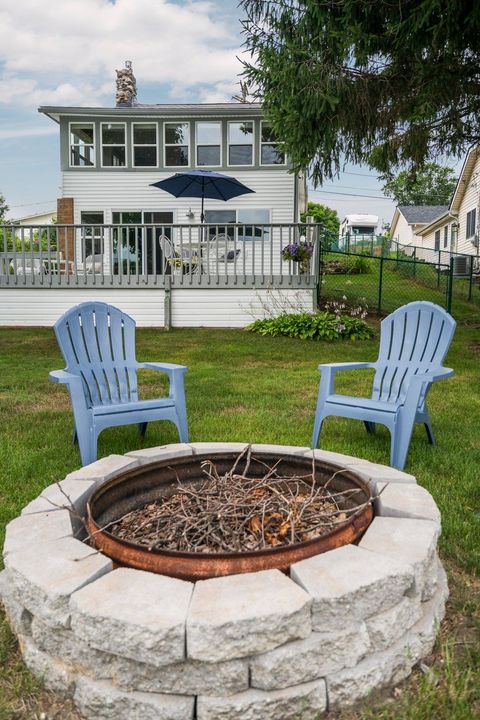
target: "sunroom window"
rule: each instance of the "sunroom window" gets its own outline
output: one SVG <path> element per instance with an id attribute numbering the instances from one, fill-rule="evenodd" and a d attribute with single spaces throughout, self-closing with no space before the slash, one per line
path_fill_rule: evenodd
<path id="1" fill-rule="evenodd" d="M 157 123 L 133 123 L 132 135 L 133 139 L 133 165 L 136 167 L 154 167 L 158 165 L 157 156 Z"/>
<path id="2" fill-rule="evenodd" d="M 102 123 L 101 129 L 102 135 L 102 165 L 105 167 L 124 167 L 126 164 L 126 131 L 124 123 Z"/>
<path id="3" fill-rule="evenodd" d="M 253 159 L 254 125 L 253 121 L 248 121 L 244 122 L 230 122 L 228 125 L 228 164 L 232 166 L 241 165 L 253 165 Z"/>
<path id="4" fill-rule="evenodd" d="M 196 140 L 197 166 L 221 166 L 221 122 L 197 122 L 196 127 Z"/>
<path id="5" fill-rule="evenodd" d="M 94 123 L 71 123 L 70 128 L 70 166 L 95 166 L 94 130 Z"/>
<path id="6" fill-rule="evenodd" d="M 273 130 L 269 124 L 262 121 L 261 128 L 261 150 L 260 148 L 261 157 L 260 161 L 262 165 L 281 165 L 285 164 L 285 155 L 283 147 L 283 143 L 277 141 Z"/>
<path id="7" fill-rule="evenodd" d="M 164 145 L 165 166 L 170 167 L 185 166 L 189 165 L 189 123 L 165 123 L 164 130 L 164 136 L 165 140 Z"/>

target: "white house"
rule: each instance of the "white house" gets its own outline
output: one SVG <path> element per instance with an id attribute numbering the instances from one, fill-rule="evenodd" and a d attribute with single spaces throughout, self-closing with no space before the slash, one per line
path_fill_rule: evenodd
<path id="1" fill-rule="evenodd" d="M 449 206 L 429 223 L 423 226 L 417 235 L 417 244 L 427 249 L 437 251 L 448 251 L 455 254 L 479 256 L 479 239 L 478 226 L 480 199 L 480 147 L 474 147 L 469 152 L 466 158 Z"/>
<path id="2" fill-rule="evenodd" d="M 58 124 L 59 132 L 62 195 L 57 204 L 57 254 L 54 258 L 42 248 L 42 257 L 32 257 L 41 278 L 26 268 L 24 257 L 13 260 L 17 269 L 23 261 L 23 278 L 17 284 L 60 285 L 46 307 L 47 289 L 31 290 L 29 301 L 31 325 L 52 323 L 62 309 L 86 298 L 106 299 L 132 313 L 140 324 L 219 325 L 244 325 L 252 320 L 249 307 L 261 308 L 270 289 L 279 285 L 288 293 L 306 288 L 312 278 L 291 277 L 300 273 L 297 264 L 282 260 L 282 248 L 295 240 L 296 226 L 307 205 L 305 175 L 293 172 L 281 144 L 266 121 L 260 103 L 167 104 L 137 104 L 135 82 L 130 66 L 118 72 L 116 107 L 40 107 L 38 111 Z M 177 198 L 151 185 L 176 173 L 200 168 L 233 176 L 254 192 L 226 201 L 205 199 L 205 222 L 210 228 L 200 232 L 200 198 Z M 191 261 L 188 278 L 183 277 L 184 267 L 165 266 L 165 237 L 169 238 L 178 257 L 201 259 L 201 269 L 193 274 Z M 314 288 L 301 291 L 306 307 L 314 307 Z M 228 251 L 219 251 L 218 237 L 232 242 Z M 2 282 L 12 288 L 13 279 L 8 276 Z M 205 239 L 218 238 L 201 248 Z M 24 322 L 24 310 L 18 320 Z"/>
<path id="3" fill-rule="evenodd" d="M 20 217 L 20 218 L 9 219 L 7 222 L 12 225 L 16 225 L 25 227 L 30 226 L 46 225 L 50 224 L 54 222 L 56 218 L 56 211 L 51 211 L 49 212 L 42 212 Z"/>
<path id="4" fill-rule="evenodd" d="M 394 242 L 401 246 L 418 245 L 422 246 L 421 231 L 437 218 L 447 212 L 449 206 L 443 205 L 427 206 L 429 205 L 415 206 L 397 206 L 392 219 L 390 230 L 390 236 Z"/>

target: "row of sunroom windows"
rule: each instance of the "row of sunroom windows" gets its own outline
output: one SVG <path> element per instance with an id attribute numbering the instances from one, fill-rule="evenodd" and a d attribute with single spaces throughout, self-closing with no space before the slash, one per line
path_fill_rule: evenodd
<path id="1" fill-rule="evenodd" d="M 210 167 L 220 167 L 223 163 L 222 123 L 218 121 L 197 121 L 195 125 L 195 135 L 194 162 L 192 162 L 192 153 L 189 122 L 164 122 L 163 127 L 163 166 L 173 168 L 192 165 Z M 231 166 L 251 166 L 255 164 L 255 125 L 253 121 L 227 122 L 227 152 L 226 165 Z M 133 122 L 131 128 L 132 167 L 159 167 L 158 123 L 153 122 L 145 123 Z M 127 163 L 127 127 L 125 123 L 101 122 L 100 126 L 101 154 L 101 167 L 125 167 Z M 95 147 L 96 143 L 94 123 L 70 123 L 70 167 L 95 166 Z M 272 128 L 263 120 L 260 125 L 260 135 L 259 164 L 265 166 L 285 165 L 285 155 L 282 144 L 276 141 Z"/>

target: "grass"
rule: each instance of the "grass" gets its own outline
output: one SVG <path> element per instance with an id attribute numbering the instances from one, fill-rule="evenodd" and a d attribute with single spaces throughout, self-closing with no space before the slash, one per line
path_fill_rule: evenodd
<path id="1" fill-rule="evenodd" d="M 479 624 L 480 584 L 476 576 L 480 567 L 479 536 L 480 532 L 479 433 L 480 402 L 478 321 L 469 313 L 461 319 L 446 363 L 455 368 L 456 378 L 434 386 L 430 395 L 430 408 L 439 444 L 430 448 L 422 428 L 415 429 L 407 467 L 433 495 L 443 514 L 443 531 L 440 550 L 448 569 L 453 590 L 440 647 L 432 659 L 434 677 L 417 673 L 396 690 L 395 703 L 387 693 L 341 717 L 347 720 L 431 720 L 469 720 L 480 715 L 480 629 Z M 360 342 L 306 342 L 285 338 L 265 338 L 239 330 L 178 329 L 168 332 L 146 328 L 137 333 L 137 358 L 180 362 L 190 367 L 186 382 L 191 440 L 234 440 L 309 445 L 318 380 L 318 362 L 375 359 L 378 339 Z M 22 507 L 45 487 L 79 466 L 78 450 L 71 443 L 72 419 L 66 390 L 47 381 L 48 371 L 63 366 L 51 329 L 5 329 L 0 329 L 0 528 L 19 513 Z M 16 644 L 4 622 L 0 630 L 0 720 L 34 720 L 44 712 L 47 720 L 73 720 L 77 717 L 68 702 L 41 689 L 21 664 Z M 321 447 L 364 457 L 388 465 L 389 443 L 386 431 L 367 437 L 361 423 L 336 418 L 326 422 Z M 110 429 L 100 435 L 98 456 L 177 441 L 173 424 L 159 423 L 150 426 L 143 442 L 132 427 Z M 339 375 L 339 390 L 355 395 L 369 392 L 371 374 L 356 372 Z M 146 371 L 141 375 L 141 392 L 147 397 L 159 393 L 159 375 Z"/>
<path id="2" fill-rule="evenodd" d="M 446 272 L 438 274 L 434 265 L 420 262 L 414 263 L 410 260 L 402 260 L 398 262 L 393 258 L 384 258 L 382 278 L 381 309 L 382 314 L 387 314 L 402 305 L 413 300 L 428 300 L 446 308 L 448 279 Z M 353 255 L 345 255 L 341 253 L 327 253 L 325 260 L 339 260 L 352 264 L 356 258 L 361 257 L 368 263 L 369 272 L 364 274 L 327 274 L 323 276 L 322 294 L 330 298 L 338 299 L 345 295 L 353 301 L 364 297 L 371 311 L 376 312 L 379 300 L 380 260 L 376 258 Z M 472 301 L 468 301 L 469 283 L 467 279 L 453 277 L 452 313 L 455 318 L 478 318 L 480 309 L 480 286 L 476 285 L 472 286 Z"/>

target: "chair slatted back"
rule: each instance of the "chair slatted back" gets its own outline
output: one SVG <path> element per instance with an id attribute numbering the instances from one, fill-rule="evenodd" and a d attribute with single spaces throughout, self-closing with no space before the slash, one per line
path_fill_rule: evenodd
<path id="1" fill-rule="evenodd" d="M 55 333 L 69 372 L 82 376 L 85 395 L 88 406 L 115 404 L 138 400 L 138 389 L 135 352 L 135 321 L 128 315 L 108 304 L 99 302 L 87 302 L 78 305 L 66 312 L 56 323 L 54 327 Z"/>
<path id="2" fill-rule="evenodd" d="M 430 302 L 419 301 L 410 303 L 397 310 L 382 321 L 379 354 L 373 386 L 372 399 L 390 402 L 400 402 L 404 400 L 410 378 L 416 374 L 441 367 L 454 333 L 456 322 L 444 309 Z M 421 399 L 420 406 L 424 403 L 427 387 Z"/>

